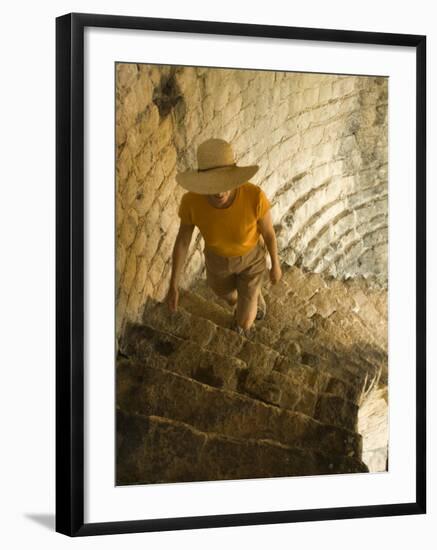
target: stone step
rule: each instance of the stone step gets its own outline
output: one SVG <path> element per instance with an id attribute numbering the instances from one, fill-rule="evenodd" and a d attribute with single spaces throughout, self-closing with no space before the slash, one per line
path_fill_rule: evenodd
<path id="1" fill-rule="evenodd" d="M 327 346 L 313 337 L 307 335 L 303 335 L 299 332 L 291 328 L 286 328 L 283 329 L 279 338 L 275 343 L 275 349 L 282 355 L 294 361 L 308 366 L 320 372 L 327 374 L 335 379 L 340 380 L 352 388 L 353 393 L 360 392 L 366 379 L 366 375 L 359 366 L 357 366 L 341 357 Z"/>
<path id="2" fill-rule="evenodd" d="M 372 303 L 381 292 L 376 292 L 372 289 L 368 287 L 367 283 L 363 281 L 356 288 L 351 286 L 350 280 L 346 280 L 346 281 L 330 277 L 325 279 L 329 289 L 336 298 L 339 305 L 341 307 L 348 311 L 355 311 L 363 304 L 370 300 Z M 367 292 L 362 292 L 364 287 Z"/>
<path id="3" fill-rule="evenodd" d="M 288 357 L 281 356 L 275 365 L 275 370 L 290 378 L 294 384 L 306 386 L 318 394 L 322 393 L 337 396 L 356 404 L 360 404 L 362 391 L 361 384 L 356 384 L 348 383 L 341 378 L 337 378 L 322 369 L 327 367 L 321 363 L 322 368 L 318 368 L 303 363 L 297 358 Z"/>
<path id="4" fill-rule="evenodd" d="M 197 281 L 192 290 L 182 292 L 181 303 L 183 308 L 193 314 L 212 321 L 225 328 L 230 328 L 233 318 L 233 308 L 227 305 L 224 301 L 217 298 L 213 292 L 204 281 Z M 250 339 L 255 342 L 274 348 L 273 344 L 278 335 L 278 333 L 265 326 L 261 326 L 259 321 L 255 322 L 256 330 Z M 278 330 L 282 329 L 282 325 L 278 325 Z"/>
<path id="5" fill-rule="evenodd" d="M 233 314 L 233 308 L 228 305 L 225 301 L 219 299 L 207 285 L 205 280 L 197 280 L 187 295 L 186 300 L 182 305 L 191 312 L 195 312 L 190 303 L 192 295 L 196 297 L 195 300 L 204 300 L 204 303 L 213 304 L 214 309 L 218 310 L 217 314 L 217 318 L 221 317 L 223 321 L 222 327 L 226 321 L 226 313 L 228 316 L 229 324 Z M 275 321 L 274 326 L 269 326 L 264 322 L 256 322 L 256 331 L 252 338 L 255 341 L 271 347 L 278 333 L 282 328 L 282 323 Z M 199 309 L 197 314 L 211 320 L 214 318 L 209 316 L 209 307 L 202 308 L 199 303 Z M 267 302 L 269 296 L 265 288 L 263 292 Z"/>
<path id="6" fill-rule="evenodd" d="M 281 297 L 271 295 L 267 298 L 270 316 L 266 321 L 266 326 L 276 327 L 280 326 L 281 322 L 298 328 L 304 332 L 308 332 L 316 326 L 315 320 L 317 315 L 321 318 L 335 323 L 337 338 L 344 339 L 350 337 L 350 332 L 354 327 L 359 332 L 358 336 L 373 344 L 374 348 L 380 350 L 382 354 L 386 348 L 384 334 L 387 326 L 377 322 L 375 315 L 376 310 L 371 303 L 366 304 L 366 308 L 372 308 L 373 313 L 370 319 L 370 328 L 359 314 L 352 309 L 347 309 L 342 302 L 328 286 L 320 289 L 308 300 L 302 299 L 302 293 L 290 291 Z"/>
<path id="7" fill-rule="evenodd" d="M 325 277 L 319 274 L 299 272 L 298 268 L 284 268 L 283 278 L 291 292 L 295 294 L 305 309 L 307 301 L 309 310 L 313 310 L 323 317 L 329 317 L 333 311 L 338 311 L 348 316 L 359 317 L 363 322 L 365 329 L 377 343 L 387 349 L 387 338 L 385 338 L 387 315 L 381 315 L 380 311 L 387 312 L 386 303 L 386 292 L 371 288 L 365 278 L 354 284 L 349 282 Z M 284 300 L 285 296 L 271 294 L 273 296 Z M 309 284 L 308 290 L 304 287 Z M 308 301 L 308 295 L 312 295 Z"/>
<path id="8" fill-rule="evenodd" d="M 231 306 L 217 296 L 208 285 L 206 279 L 200 278 L 193 283 L 189 290 L 190 292 L 199 296 L 209 302 L 212 301 L 216 304 L 215 305 L 230 313 L 233 311 L 233 306 Z"/>
<path id="9" fill-rule="evenodd" d="M 243 361 L 231 356 L 226 357 L 201 347 L 196 343 L 164 332 L 143 324 L 128 323 L 121 346 L 122 353 L 126 356 L 138 359 L 151 367 L 165 368 L 198 381 L 214 387 L 235 390 L 241 385 L 241 380 L 246 378 L 247 364 Z"/>
<path id="10" fill-rule="evenodd" d="M 184 339 L 195 341 L 200 346 L 224 356 L 233 356 L 245 361 L 250 368 L 261 372 L 270 372 L 273 368 L 278 355 L 274 350 L 257 342 L 253 342 L 231 330 L 215 324 L 207 319 L 192 314 L 180 307 L 177 312 L 170 313 L 165 304 L 150 300 L 145 308 L 143 319 L 146 324 Z"/>
<path id="11" fill-rule="evenodd" d="M 366 279 L 360 277 L 356 280 L 350 279 L 343 282 L 345 290 L 354 303 L 354 309 L 366 322 L 366 318 L 370 328 L 381 319 L 386 324 L 388 315 L 387 304 L 387 289 L 373 288 Z"/>
<path id="12" fill-rule="evenodd" d="M 331 329 L 336 340 L 340 342 L 347 343 L 351 341 L 357 342 L 361 341 L 371 345 L 373 349 L 377 351 L 382 355 L 387 355 L 384 341 L 385 339 L 384 335 L 387 331 L 387 327 L 374 323 L 374 327 L 370 331 L 368 326 L 363 321 L 358 314 L 352 311 L 348 312 L 339 309 L 331 314 L 328 318 L 324 319 L 318 324 L 324 327 L 329 331 Z M 375 337 L 375 330 L 379 330 L 379 335 Z"/>
<path id="13" fill-rule="evenodd" d="M 379 377 L 383 364 L 375 360 L 375 354 L 371 347 L 367 351 L 359 341 L 352 339 L 345 339 L 341 342 L 333 337 L 337 325 L 331 326 L 319 322 L 310 335 L 314 339 L 320 342 L 326 346 L 331 345 L 333 350 L 339 361 L 341 361 L 346 368 L 356 375 L 364 379 L 370 377 Z"/>
<path id="14" fill-rule="evenodd" d="M 181 302 L 190 313 L 197 316 L 201 316 L 205 319 L 210 320 L 214 319 L 223 323 L 225 326 L 228 322 L 227 312 L 218 304 L 213 301 L 213 297 L 210 290 L 205 288 L 205 284 L 196 284 L 196 292 L 185 291 Z M 349 369 L 351 373 L 351 379 L 343 382 L 343 376 L 339 379 L 330 381 L 326 372 L 319 375 L 319 382 L 323 379 L 323 383 L 319 385 L 319 391 L 323 391 L 329 393 L 335 393 L 335 389 L 344 393 L 336 393 L 339 397 L 358 403 L 361 397 L 361 388 L 365 377 L 365 373 L 361 376 L 356 375 L 357 367 Z M 257 321 L 255 327 L 255 331 L 251 340 L 268 346 L 286 357 L 292 357 L 294 362 L 303 363 L 290 348 L 297 345 L 297 349 L 299 349 L 298 340 L 301 336 L 297 332 L 293 337 L 289 332 L 287 335 L 288 340 L 285 347 L 278 338 L 278 334 L 265 328 L 264 321 Z M 311 370 L 310 383 L 309 389 L 313 389 L 315 383 L 314 376 L 314 369 L 306 369 Z M 282 361 L 279 355 L 275 362 Z M 262 334 L 263 329 L 269 332 Z M 269 310 L 269 316 L 273 313 Z M 202 294 L 196 293 L 200 290 Z M 325 385 L 325 389 L 320 388 Z"/>
<path id="15" fill-rule="evenodd" d="M 266 319 L 262 321 L 256 321 L 255 325 L 256 329 L 254 333 L 253 340 L 262 342 L 285 356 L 290 356 L 297 361 L 297 356 L 290 350 L 290 346 L 295 347 L 301 340 L 312 346 L 317 346 L 318 353 L 329 353 L 326 347 L 316 345 L 314 338 L 310 338 L 291 322 L 286 323 L 287 317 L 287 309 L 278 300 L 274 300 L 267 294 L 265 294 L 268 310 Z M 186 299 L 188 303 L 190 300 L 189 296 L 195 294 L 198 300 L 203 298 L 209 304 L 203 311 L 204 318 L 208 318 L 209 314 L 209 307 L 213 307 L 218 309 L 222 308 L 221 304 L 214 302 L 214 295 L 204 281 L 198 282 L 194 286 L 195 292 L 191 292 Z M 349 382 L 355 386 L 361 384 L 365 377 L 356 375 L 357 367 L 360 371 L 359 365 L 354 367 L 346 367 L 339 371 L 345 374 L 347 384 L 349 376 L 351 379 Z M 198 304 L 197 309 L 197 313 L 202 315 L 202 308 Z M 340 357 L 336 357 L 336 362 L 342 362 Z M 273 326 L 276 330 L 271 330 Z"/>
<path id="16" fill-rule="evenodd" d="M 264 478 L 346 473 L 368 472 L 367 467 L 358 459 L 351 457 L 329 457 L 321 453 L 287 446 L 267 440 L 238 439 L 200 431 L 187 424 L 157 416 L 147 416 L 127 413 L 117 409 L 117 448 L 116 485 L 203 481 Z"/>
<path id="17" fill-rule="evenodd" d="M 353 317 L 349 318 L 336 311 L 331 313 L 330 318 L 324 318 L 313 311 L 306 313 L 309 317 L 305 326 L 305 318 L 301 318 L 302 307 L 296 306 L 296 310 L 288 304 L 282 303 L 278 300 L 270 298 L 267 300 L 268 308 L 268 314 L 265 320 L 259 323 L 262 326 L 275 327 L 283 326 L 282 331 L 295 329 L 301 333 L 323 343 L 326 347 L 330 347 L 338 356 L 339 360 L 346 358 L 348 363 L 346 367 L 353 372 L 363 371 L 365 377 L 369 369 L 373 372 L 375 367 L 380 370 L 387 367 L 387 356 L 383 349 L 375 343 L 372 336 L 367 334 L 365 330 L 360 330 L 359 321 Z M 282 353 L 281 346 L 286 345 L 282 335 L 273 344 L 276 350 Z M 361 345 L 361 341 L 366 342 Z"/>
<path id="18" fill-rule="evenodd" d="M 324 279 L 327 284 L 328 289 L 331 291 L 336 298 L 338 304 L 344 307 L 346 310 L 351 311 L 357 306 L 353 298 L 350 294 L 347 287 L 343 281 L 332 276 L 325 276 Z"/>
<path id="19" fill-rule="evenodd" d="M 327 323 L 322 321 L 317 323 L 308 335 L 315 339 L 326 346 L 330 346 L 339 358 L 346 360 L 351 367 L 356 370 L 365 373 L 379 371 L 387 364 L 387 355 L 383 352 L 371 342 L 361 338 L 358 334 L 354 337 L 354 330 L 351 326 L 350 336 L 341 335 L 344 329 L 333 322 Z"/>
<path id="20" fill-rule="evenodd" d="M 327 288 L 327 284 L 322 275 L 312 272 L 304 272 L 294 267 L 290 268 L 285 268 L 283 271 L 283 278 L 292 292 L 296 294 L 302 301 L 307 301 L 322 289 Z"/>
<path id="21" fill-rule="evenodd" d="M 146 325 L 131 324 L 127 325 L 121 348 L 122 353 L 126 356 L 140 360 L 151 366 L 169 369 L 214 387 L 237 391 L 262 401 L 288 410 L 302 413 L 309 416 L 316 416 L 322 423 L 327 418 L 330 424 L 340 427 L 353 428 L 357 415 L 354 403 L 343 403 L 338 408 L 339 415 L 335 416 L 329 407 L 321 406 L 320 402 L 336 398 L 328 394 L 320 396 L 307 386 L 298 383 L 300 377 L 293 377 L 291 373 L 282 374 L 277 371 L 273 372 L 256 362 L 251 352 L 256 353 L 256 346 L 243 347 L 238 358 L 220 355 L 196 344 Z M 345 421 L 342 411 L 347 409 L 351 412 Z M 342 402 L 346 397 L 337 397 Z"/>
<path id="22" fill-rule="evenodd" d="M 351 430 L 325 424 L 301 413 L 272 406 L 228 390 L 215 388 L 160 367 L 149 366 L 149 359 L 141 360 L 119 360 L 117 364 L 117 405 L 124 411 L 149 415 L 161 416 L 189 424 L 199 430 L 238 438 L 267 439 L 282 443 L 307 449 L 316 449 L 330 455 L 336 455 L 360 457 L 362 449 L 361 436 Z M 317 412 L 325 413 L 329 407 L 324 400 L 317 404 Z"/>
<path id="23" fill-rule="evenodd" d="M 209 320 L 219 326 L 226 328 L 230 328 L 233 320 L 233 311 L 230 307 L 228 310 L 218 304 L 215 299 L 211 296 L 211 299 L 207 299 L 200 294 L 189 290 L 182 290 L 180 294 L 180 306 L 191 314 Z"/>
<path id="24" fill-rule="evenodd" d="M 264 285 L 263 290 L 264 296 L 269 296 L 275 298 L 281 298 L 288 293 L 292 291 L 288 283 L 282 278 L 282 279 L 275 284 L 268 284 Z"/>
<path id="25" fill-rule="evenodd" d="M 348 400 L 358 403 L 361 391 L 357 389 L 356 380 L 354 380 L 354 385 L 350 386 L 341 379 L 336 379 L 318 370 L 302 364 L 297 358 L 295 348 L 290 352 L 290 346 L 296 346 L 300 349 L 298 345 L 295 341 L 299 338 L 298 332 L 285 349 L 285 354 L 292 357 L 293 361 L 287 361 L 286 357 L 280 355 L 275 364 L 274 370 L 278 370 L 284 374 L 284 367 L 287 373 L 291 375 L 295 384 L 306 385 L 310 390 L 316 388 L 317 392 L 331 393 Z M 184 307 L 192 314 L 196 314 L 210 320 L 222 320 L 225 325 L 227 312 L 218 304 L 213 301 L 208 301 L 204 296 L 208 296 L 213 299 L 210 293 L 203 289 L 203 295 L 193 292 L 184 292 L 182 303 Z M 263 322 L 256 322 L 255 332 L 252 340 L 263 343 L 271 347 L 276 351 L 280 351 L 275 344 L 278 338 L 278 334 L 265 328 L 258 326 Z M 306 371 L 306 376 L 302 378 L 302 372 Z M 297 371 L 299 371 L 299 376 L 295 376 Z M 198 284 L 197 291 L 201 288 Z M 279 367 L 275 366 L 279 363 Z"/>
<path id="26" fill-rule="evenodd" d="M 283 265 L 282 267 L 283 275 L 282 280 L 287 283 L 287 284 L 292 290 L 297 289 L 303 284 L 304 280 L 305 273 L 299 268 L 295 266 L 291 266 Z"/>
<path id="27" fill-rule="evenodd" d="M 388 315 L 388 296 L 386 291 L 380 291 L 376 293 L 374 300 L 374 305 L 378 312 L 381 318 L 387 323 Z"/>
<path id="28" fill-rule="evenodd" d="M 314 324 L 307 312 L 302 307 L 302 302 L 294 292 L 289 292 L 280 300 L 269 295 L 265 297 L 268 313 L 263 321 L 259 322 L 258 325 L 269 329 L 275 333 L 279 332 L 285 327 L 289 327 L 294 328 L 303 333 L 307 332 L 312 328 Z"/>

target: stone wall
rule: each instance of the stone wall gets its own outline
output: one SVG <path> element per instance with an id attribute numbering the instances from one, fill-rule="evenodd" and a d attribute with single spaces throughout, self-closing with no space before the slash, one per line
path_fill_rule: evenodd
<path id="1" fill-rule="evenodd" d="M 368 396 L 360 408 L 358 415 L 358 432 L 363 436 L 363 445 L 362 460 L 368 466 L 370 471 L 385 471 L 388 467 L 388 456 L 389 452 L 388 445 L 389 438 L 388 425 L 388 388 L 383 383 L 380 387 L 376 387 Z"/>
<path id="2" fill-rule="evenodd" d="M 175 182 L 176 171 L 196 167 L 196 148 L 205 138 L 218 137 L 232 142 L 238 164 L 260 164 L 260 169 L 251 181 L 263 187 L 272 204 L 272 214 L 277 233 L 280 254 L 284 262 L 317 272 L 325 272 L 340 278 L 370 276 L 383 286 L 387 284 L 387 79 L 383 78 L 151 65 L 116 64 L 116 206 L 117 241 L 116 262 L 117 302 L 117 333 L 121 330 L 126 320 L 138 320 L 148 295 L 160 300 L 164 297 L 168 286 L 171 253 L 178 226 L 177 207 L 184 191 Z M 182 286 L 187 286 L 203 272 L 201 236 L 196 232 L 189 252 Z"/>

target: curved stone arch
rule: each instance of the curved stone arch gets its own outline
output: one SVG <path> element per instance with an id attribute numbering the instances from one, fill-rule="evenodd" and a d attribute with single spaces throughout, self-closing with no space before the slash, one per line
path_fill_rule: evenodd
<path id="1" fill-rule="evenodd" d="M 120 298 L 117 308 L 117 331 L 120 325 L 118 318 L 136 319 L 148 295 L 161 299 L 165 293 L 170 271 L 172 239 L 181 192 L 175 181 L 176 171 L 196 166 L 196 147 L 202 140 L 215 136 L 232 141 L 238 163 L 259 163 L 260 170 L 253 182 L 261 186 L 272 201 L 272 215 L 275 227 L 283 226 L 283 253 L 287 255 L 287 246 L 296 246 L 295 235 L 302 233 L 300 248 L 306 264 L 314 251 L 315 239 L 320 239 L 329 220 L 341 214 L 340 209 L 355 211 L 363 201 L 374 199 L 386 180 L 387 82 L 385 78 L 308 74 L 200 67 L 118 64 L 116 75 L 116 122 L 117 294 Z M 198 238 L 191 248 L 187 263 L 187 283 L 202 272 L 202 243 Z M 334 234 L 332 245 L 339 239 Z M 319 218 L 330 214 L 324 222 Z M 357 225 L 361 222 L 358 212 Z"/>
<path id="2" fill-rule="evenodd" d="M 329 235 L 330 240 L 326 247 L 333 247 L 340 237 L 348 231 L 353 230 L 357 230 L 357 218 L 355 214 L 359 211 L 373 206 L 379 202 L 384 202 L 387 198 L 387 194 L 373 196 L 371 200 L 366 199 L 362 203 L 358 203 L 354 209 L 348 207 L 349 197 L 361 194 L 357 192 L 350 195 L 323 205 L 319 210 L 313 213 L 311 217 L 307 219 L 300 232 L 294 232 L 282 250 L 292 249 L 302 257 L 302 263 L 308 267 L 308 262 L 312 262 L 315 260 L 309 260 L 310 252 L 315 249 L 318 242 L 323 235 L 327 236 L 327 233 L 334 228 L 342 220 L 347 216 L 353 216 L 353 224 L 339 235 L 335 235 L 333 230 Z M 310 233 L 317 230 L 317 225 L 325 214 L 331 212 L 333 215 L 325 220 L 319 230 L 314 235 Z M 311 242 L 309 251 L 308 246 Z M 375 217 L 374 212 L 372 218 Z M 386 208 L 382 207 L 383 211 Z M 365 222 L 361 222 L 361 225 Z"/>
<path id="3" fill-rule="evenodd" d="M 346 231 L 336 243 L 329 245 L 324 249 L 315 257 L 309 262 L 302 265 L 309 270 L 318 273 L 329 271 L 329 265 L 336 262 L 339 258 L 346 255 L 350 249 L 351 244 L 361 242 L 366 237 L 376 231 L 384 231 L 387 227 L 386 222 L 384 221 L 381 223 L 376 225 L 367 227 L 368 231 L 365 233 L 360 232 L 359 228 L 352 228 Z M 348 237 L 352 237 L 348 243 Z"/>

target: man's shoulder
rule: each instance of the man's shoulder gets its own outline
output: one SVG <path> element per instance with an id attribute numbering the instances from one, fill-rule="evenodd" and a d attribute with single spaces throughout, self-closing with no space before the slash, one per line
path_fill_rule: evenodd
<path id="1" fill-rule="evenodd" d="M 242 183 L 242 188 L 245 192 L 255 194 L 259 192 L 260 188 L 260 187 L 248 181 L 243 184 Z"/>
<path id="2" fill-rule="evenodd" d="M 254 184 L 250 182 L 245 182 L 242 186 L 243 193 L 249 197 L 253 198 L 254 200 L 258 200 L 261 195 L 263 192 L 261 188 L 257 185 Z"/>
<path id="3" fill-rule="evenodd" d="M 182 196 L 181 199 L 181 203 L 187 204 L 193 204 L 198 200 L 200 195 L 196 193 L 190 191 L 186 191 Z"/>

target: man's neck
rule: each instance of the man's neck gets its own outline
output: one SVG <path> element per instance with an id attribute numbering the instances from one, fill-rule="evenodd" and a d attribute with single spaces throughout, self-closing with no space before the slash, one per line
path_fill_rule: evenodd
<path id="1" fill-rule="evenodd" d="M 224 209 L 229 207 L 233 202 L 235 198 L 237 193 L 237 189 L 234 189 L 231 193 L 228 199 L 224 204 L 220 206 L 216 206 L 210 199 L 208 196 L 208 202 L 215 208 L 220 209 Z"/>

